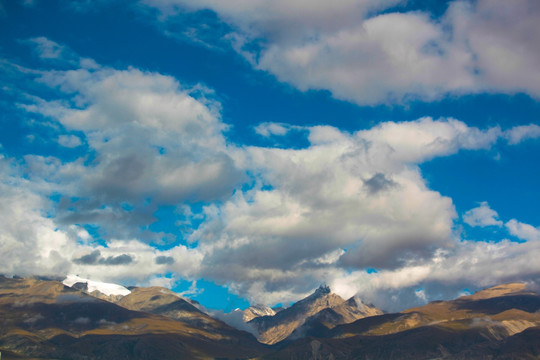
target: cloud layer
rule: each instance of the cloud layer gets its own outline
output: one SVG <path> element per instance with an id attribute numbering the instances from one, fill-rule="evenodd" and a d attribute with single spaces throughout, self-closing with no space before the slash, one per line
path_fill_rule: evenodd
<path id="1" fill-rule="evenodd" d="M 301 90 L 318 89 L 330 90 L 334 97 L 361 104 L 402 103 L 417 99 L 431 101 L 450 94 L 465 94 L 485 92 L 506 93 L 510 94 L 524 92 L 536 98 L 540 97 L 540 73 L 536 65 L 540 60 L 540 47 L 532 34 L 538 33 L 540 8 L 535 0 L 519 0 L 511 2 L 501 0 L 451 1 L 442 16 L 433 15 L 429 9 L 406 9 L 407 2 L 398 0 L 356 1 L 344 0 L 330 3 L 322 1 L 296 1 L 292 2 L 265 0 L 252 1 L 186 0 L 143 0 L 144 5 L 159 9 L 165 22 L 179 13 L 209 9 L 215 11 L 221 19 L 232 26 L 233 32 L 227 36 L 233 41 L 233 46 L 257 68 L 272 73 L 281 81 L 288 82 Z"/>
<path id="2" fill-rule="evenodd" d="M 485 202 L 461 215 L 464 223 L 475 227 L 498 226 L 521 241 L 475 242 L 462 240 L 459 231 L 459 218 L 451 198 L 430 189 L 418 165 L 437 157 L 450 156 L 464 150 L 479 151 L 492 149 L 502 142 L 512 145 L 540 136 L 535 124 L 503 130 L 497 126 L 481 129 L 452 118 L 422 118 L 406 122 L 387 121 L 353 133 L 329 126 L 304 127 L 279 123 L 263 123 L 254 130 L 262 137 L 279 136 L 306 136 L 306 146 L 300 149 L 233 145 L 226 138 L 227 126 L 221 119 L 221 106 L 211 90 L 199 85 L 188 86 L 169 76 L 134 68 L 116 69 L 91 62 L 73 61 L 71 54 L 67 63 L 72 70 L 18 70 L 37 85 L 53 90 L 57 97 L 45 99 L 29 92 L 17 106 L 19 110 L 55 125 L 51 143 L 82 152 L 72 160 L 32 154 L 19 158 L 0 157 L 0 250 L 7 260 L 0 263 L 0 274 L 65 274 L 71 271 L 87 278 L 126 283 L 172 285 L 179 280 L 210 279 L 255 302 L 271 304 L 296 300 L 324 281 L 345 297 L 358 294 L 390 310 L 442 295 L 454 296 L 466 286 L 481 286 L 519 279 L 533 281 L 540 271 L 533 260 L 540 251 L 540 229 L 513 219 L 503 219 Z M 157 210 L 165 205 L 175 209 L 172 230 L 152 230 Z M 40 42 L 56 48 L 49 39 Z M 400 294 L 400 304 L 391 296 Z"/>

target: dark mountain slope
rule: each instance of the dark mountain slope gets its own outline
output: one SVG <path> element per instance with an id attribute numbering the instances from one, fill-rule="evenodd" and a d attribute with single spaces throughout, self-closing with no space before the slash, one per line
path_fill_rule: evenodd
<path id="1" fill-rule="evenodd" d="M 267 355 L 264 359 L 441 359 L 540 359 L 540 329 L 540 295 L 526 291 L 523 284 L 506 284 L 482 291 L 474 295 L 459 298 L 452 301 L 437 301 L 418 308 L 409 309 L 401 313 L 380 315 L 358 320 L 352 323 L 338 326 L 326 332 L 319 332 L 317 338 L 311 337 L 280 344 L 281 349 L 273 354 Z"/>
<path id="2" fill-rule="evenodd" d="M 24 358 L 81 359 L 174 359 L 183 358 L 187 359 L 222 358 L 250 358 L 266 352 L 266 348 L 255 340 L 250 334 L 230 328 L 228 332 L 211 331 L 180 321 L 163 316 L 129 310 L 115 304 L 95 298 L 55 281 L 40 281 L 32 279 L 10 279 L 0 276 L 0 351 L 11 356 L 17 355 Z"/>

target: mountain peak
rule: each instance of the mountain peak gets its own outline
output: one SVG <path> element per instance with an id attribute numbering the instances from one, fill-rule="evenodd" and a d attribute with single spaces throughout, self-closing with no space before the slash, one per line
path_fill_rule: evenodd
<path id="1" fill-rule="evenodd" d="M 276 312 L 268 306 L 260 304 L 254 304 L 256 305 L 251 305 L 250 307 L 243 311 L 243 318 L 244 322 L 247 322 L 257 317 L 268 316 L 272 316 L 276 314 Z"/>
<path id="2" fill-rule="evenodd" d="M 329 286 L 325 284 L 321 284 L 318 289 L 315 290 L 314 295 L 319 296 L 323 296 L 331 293 L 331 290 Z"/>

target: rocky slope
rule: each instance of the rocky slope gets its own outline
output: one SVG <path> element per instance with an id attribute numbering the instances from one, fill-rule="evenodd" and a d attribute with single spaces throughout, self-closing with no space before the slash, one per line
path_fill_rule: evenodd
<path id="1" fill-rule="evenodd" d="M 41 281 L 33 279 L 16 279 L 0 277 L 0 352 L 4 355 L 2 359 L 17 358 L 72 359 L 205 359 L 218 357 L 227 358 L 248 358 L 264 354 L 267 350 L 251 334 L 237 330 L 215 320 L 217 328 L 200 326 L 147 312 L 133 311 L 107 301 L 95 298 L 81 291 L 68 287 L 57 281 Z"/>
<path id="2" fill-rule="evenodd" d="M 467 296 L 450 301 L 438 301 L 430 303 L 425 306 L 407 310 L 400 313 L 379 315 L 358 320 L 352 323 L 337 326 L 333 329 L 324 331 L 315 327 L 306 332 L 303 338 L 286 344 L 278 351 L 264 357 L 264 359 L 419 359 L 540 359 L 540 295 L 525 290 L 524 284 L 507 284 L 498 286 Z"/>
<path id="3" fill-rule="evenodd" d="M 117 304 L 92 297 L 82 291 L 68 287 L 57 281 L 0 277 L 0 350 L 3 359 L 254 359 L 335 359 L 540 359 L 540 295 L 526 290 L 524 284 L 509 284 L 501 285 L 450 301 L 436 301 L 423 306 L 392 314 L 383 314 L 377 309 L 354 298 L 345 301 L 325 287 L 320 288 L 307 298 L 271 316 L 254 317 L 250 322 L 259 325 L 270 339 L 281 338 L 285 340 L 270 346 L 261 344 L 251 335 L 233 328 L 199 310 L 194 304 L 166 289 L 157 287 L 133 289 L 119 300 Z M 358 316 L 367 316 L 358 320 L 346 323 Z"/>
<path id="4" fill-rule="evenodd" d="M 259 341 L 268 344 L 275 344 L 287 338 L 296 330 L 302 327 L 308 319 L 314 320 L 315 318 L 321 321 L 326 328 L 331 328 L 337 325 L 354 321 L 367 316 L 382 314 L 382 311 L 371 305 L 366 305 L 354 298 L 346 300 L 331 292 L 330 288 L 325 286 L 320 286 L 313 294 L 272 316 L 263 316 L 252 319 L 249 323 L 255 326 L 259 333 Z M 299 331 L 298 336 L 302 336 L 302 331 Z"/>
<path id="5" fill-rule="evenodd" d="M 273 316 L 277 313 L 276 312 L 275 310 L 265 305 L 260 304 L 256 304 L 251 306 L 245 310 L 243 312 L 243 318 L 244 322 L 248 322 L 254 319 L 255 318 L 265 316 Z"/>
<path id="6" fill-rule="evenodd" d="M 168 289 L 160 287 L 154 287 L 142 288 L 133 288 L 131 293 L 125 296 L 117 302 L 118 305 L 130 310 L 141 311 L 163 316 L 186 323 L 193 327 L 227 338 L 232 338 L 246 341 L 246 343 L 252 343 L 254 339 L 252 335 L 230 326 L 225 323 L 210 316 L 196 307 L 196 303 L 190 300 L 185 299 Z"/>

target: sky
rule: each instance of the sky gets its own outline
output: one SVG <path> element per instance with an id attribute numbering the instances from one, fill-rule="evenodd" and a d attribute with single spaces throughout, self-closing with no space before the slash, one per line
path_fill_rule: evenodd
<path id="1" fill-rule="evenodd" d="M 0 0 L 0 274 L 62 277 L 72 273 L 96 281 L 143 286 L 165 286 L 210 308 L 226 312 L 256 303 L 289 305 L 326 283 L 343 298 L 355 295 L 390 312 L 436 300 L 451 298 L 504 282 L 521 281 L 540 288 L 540 165 L 540 20 L 540 3 L 535 0 L 416 1 L 412 0 L 249 0 L 77 0 Z"/>

